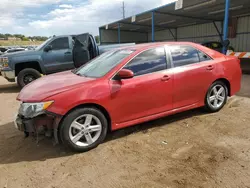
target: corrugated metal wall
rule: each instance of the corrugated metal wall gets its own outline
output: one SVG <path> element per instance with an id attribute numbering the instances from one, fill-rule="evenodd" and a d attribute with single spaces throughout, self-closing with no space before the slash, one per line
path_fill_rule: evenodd
<path id="1" fill-rule="evenodd" d="M 159 31 L 155 32 L 155 41 L 174 41 L 174 39 L 169 30 L 161 30 L 163 31 Z M 152 32 L 149 32 L 148 35 L 148 40 L 151 41 L 152 41 Z M 174 30 L 176 29 L 171 29 L 171 30 L 174 35 L 176 31 Z"/>
<path id="2" fill-rule="evenodd" d="M 177 29 L 177 35 L 178 41 L 188 41 L 200 43 L 208 41 L 220 41 L 216 28 L 215 28 L 213 23 L 207 23 L 209 24 L 204 24 L 185 27 L 181 27 Z M 244 17 L 238 18 L 237 33 L 236 38 L 230 38 L 231 46 L 233 46 L 235 50 L 236 51 L 241 52 L 245 51 L 250 52 L 250 16 L 246 17 Z M 173 38 L 170 34 L 168 30 L 164 30 L 166 31 L 155 32 L 155 37 L 156 41 L 169 41 L 173 40 Z M 220 22 L 216 22 L 217 28 L 218 26 L 219 31 L 222 31 L 222 26 Z M 151 41 L 151 33 L 149 33 L 149 41 Z"/>
<path id="3" fill-rule="evenodd" d="M 131 32 L 127 31 L 121 31 L 121 43 L 131 43 L 129 42 L 143 43 L 148 42 L 148 34 L 146 33 Z M 118 31 L 114 30 L 101 30 L 101 36 L 102 44 L 118 43 Z"/>
<path id="4" fill-rule="evenodd" d="M 245 51 L 250 52 L 250 16 L 246 17 L 243 17 L 238 19 L 237 33 L 237 37 L 233 39 L 230 39 L 231 43 L 231 47 L 232 46 L 234 47 L 236 51 L 243 52 Z"/>
<path id="5" fill-rule="evenodd" d="M 200 43 L 208 41 L 219 41 L 220 39 L 218 35 L 217 31 L 213 23 L 207 23 L 209 24 L 204 24 L 185 27 L 181 27 L 177 29 L 177 37 L 178 41 L 188 41 Z M 250 16 L 238 18 L 237 33 L 236 38 L 230 38 L 231 44 L 234 47 L 235 51 L 241 52 L 245 51 L 250 52 Z M 127 32 L 123 31 L 121 35 L 121 42 L 134 42 L 138 43 L 145 42 L 151 42 L 151 36 L 152 36 L 151 32 L 147 33 Z M 118 35 L 117 31 L 104 30 L 102 33 L 102 43 L 118 43 Z M 164 31 L 159 31 L 155 33 L 155 41 L 174 41 L 173 37 L 169 31 L 170 30 L 162 30 Z M 217 28 L 218 26 L 219 31 L 222 31 L 222 25 L 220 22 L 216 22 Z M 173 33 L 175 34 L 175 30 L 173 29 Z"/>
<path id="6" fill-rule="evenodd" d="M 197 25 L 185 27 L 181 27 L 177 29 L 177 37 L 178 41 L 188 41 L 195 42 L 199 43 L 207 41 L 219 41 L 220 39 L 216 30 L 213 23 L 211 23 L 207 24 Z M 170 30 L 165 30 L 161 31 L 155 32 L 155 41 L 173 41 L 175 40 L 169 31 Z M 148 38 L 150 42 L 152 38 L 152 34 L 151 31 L 148 35 Z M 219 30 L 221 31 L 221 23 L 216 23 Z M 175 36 L 176 31 L 173 29 L 172 28 L 172 32 Z"/>
<path id="7" fill-rule="evenodd" d="M 191 26 L 185 27 L 181 27 L 177 29 L 177 35 L 178 41 L 188 41 L 195 42 L 199 43 L 209 41 L 219 41 L 220 39 L 218 35 L 218 33 L 213 23 L 207 23 L 209 24 L 204 24 Z M 218 28 L 220 32 L 221 30 L 221 23 L 216 23 L 216 24 Z"/>

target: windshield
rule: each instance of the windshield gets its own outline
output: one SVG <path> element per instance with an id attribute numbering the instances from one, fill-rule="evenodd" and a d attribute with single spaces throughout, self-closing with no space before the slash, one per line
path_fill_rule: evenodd
<path id="1" fill-rule="evenodd" d="M 87 64 L 84 66 L 79 68 L 76 72 L 76 74 L 87 77 L 92 77 L 97 78 L 101 77 L 105 75 L 110 71 L 116 66 L 120 63 L 122 62 L 122 60 L 129 56 L 129 55 L 134 52 L 130 50 L 118 50 L 114 51 L 110 51 L 105 53 L 91 61 Z"/>
<path id="2" fill-rule="evenodd" d="M 39 50 L 43 48 L 47 43 L 47 42 L 51 40 L 51 38 L 48 39 L 41 44 L 35 48 L 35 50 Z"/>

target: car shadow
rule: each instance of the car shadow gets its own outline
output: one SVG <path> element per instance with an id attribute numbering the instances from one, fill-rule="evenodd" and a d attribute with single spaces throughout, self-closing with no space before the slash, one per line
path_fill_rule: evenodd
<path id="1" fill-rule="evenodd" d="M 38 138 L 40 141 L 36 144 L 36 138 L 32 137 L 24 138 L 23 134 L 15 129 L 13 123 L 9 123 L 4 125 L 0 125 L 0 164 L 4 164 L 15 163 L 26 161 L 44 161 L 48 159 L 54 158 L 58 158 L 76 154 L 70 151 L 60 144 L 56 145 L 53 144 L 53 139 L 44 138 L 42 137 Z M 170 116 L 152 121 L 133 126 L 112 132 L 108 133 L 107 137 L 105 141 L 106 142 L 128 136 L 128 135 L 137 133 L 141 132 L 143 133 L 147 133 L 148 129 L 161 126 L 167 126 L 168 124 L 173 122 L 204 114 L 200 109 L 195 109 L 186 112 Z"/>
<path id="2" fill-rule="evenodd" d="M 20 89 L 16 83 L 12 83 L 14 84 L 10 84 L 0 85 L 0 93 L 19 93 L 21 89 Z"/>
<path id="3" fill-rule="evenodd" d="M 195 109 L 180 113 L 173 115 L 168 116 L 158 119 L 140 124 L 133 126 L 132 126 L 115 131 L 112 132 L 108 134 L 106 140 L 107 142 L 113 140 L 118 139 L 122 137 L 127 136 L 131 134 L 139 133 L 141 132 L 146 134 L 147 133 L 149 129 L 156 127 L 167 126 L 167 125 L 176 121 L 187 119 L 192 117 L 195 116 L 201 115 L 205 113 L 203 109 L 199 108 L 197 109 Z"/>

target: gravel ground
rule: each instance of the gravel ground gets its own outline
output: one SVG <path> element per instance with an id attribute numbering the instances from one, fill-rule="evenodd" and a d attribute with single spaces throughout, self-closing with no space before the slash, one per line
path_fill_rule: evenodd
<path id="1" fill-rule="evenodd" d="M 228 103 L 221 112 L 213 114 L 207 114 L 198 109 L 117 131 L 110 134 L 104 143 L 95 149 L 86 153 L 78 154 L 71 153 L 60 146 L 52 145 L 53 140 L 43 139 L 37 145 L 33 138 L 24 139 L 23 134 L 14 129 L 13 120 L 18 108 L 18 103 L 15 99 L 19 91 L 16 85 L 7 83 L 1 76 L 0 81 L 0 188 L 17 188 L 21 187 L 38 188 L 53 188 L 98 187 L 107 188 L 134 187 L 138 188 L 157 187 L 167 188 L 182 187 L 250 187 L 250 98 L 250 76 L 243 76 L 242 87 L 240 94 L 229 99 Z"/>

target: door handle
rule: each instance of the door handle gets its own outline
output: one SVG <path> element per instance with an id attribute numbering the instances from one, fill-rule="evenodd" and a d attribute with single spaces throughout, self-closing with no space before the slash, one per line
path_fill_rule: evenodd
<path id="1" fill-rule="evenodd" d="M 161 79 L 162 81 L 166 81 L 170 80 L 170 77 L 168 75 L 164 75 Z"/>
<path id="2" fill-rule="evenodd" d="M 213 70 L 214 68 L 214 66 L 210 65 L 209 66 L 208 65 L 206 69 L 209 70 Z"/>
<path id="3" fill-rule="evenodd" d="M 63 54 L 67 55 L 71 55 L 71 52 L 66 52 Z"/>

